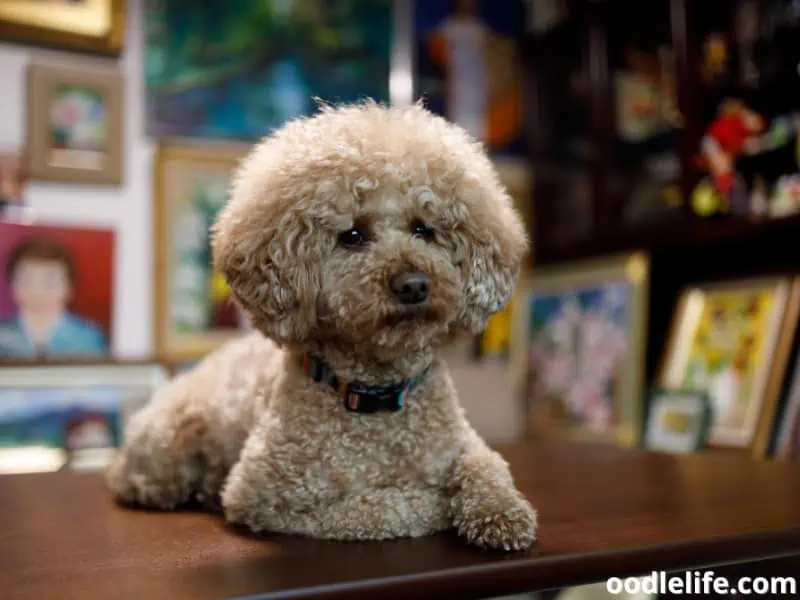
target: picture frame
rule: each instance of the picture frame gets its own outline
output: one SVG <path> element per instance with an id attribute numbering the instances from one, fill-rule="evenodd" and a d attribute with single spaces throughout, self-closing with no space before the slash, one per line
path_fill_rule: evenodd
<path id="1" fill-rule="evenodd" d="M 117 69 L 77 69 L 38 64 L 31 64 L 28 74 L 28 114 L 27 171 L 30 179 L 114 185 L 119 185 L 123 179 L 123 78 Z"/>
<path id="2" fill-rule="evenodd" d="M 797 353 L 787 383 L 787 391 L 781 417 L 776 423 L 776 434 L 775 445 L 773 454 L 776 459 L 782 461 L 791 461 L 796 462 L 800 461 L 800 353 Z"/>
<path id="3" fill-rule="evenodd" d="M 148 67 L 144 73 L 147 135 L 156 139 L 237 140 L 254 142 L 291 120 L 315 114 L 319 108 L 318 98 L 326 102 L 351 103 L 369 98 L 386 103 L 390 101 L 396 77 L 407 77 L 405 70 L 394 68 L 392 53 L 395 24 L 392 0 L 371 0 L 367 2 L 314 2 L 313 19 L 308 16 L 308 8 L 297 2 L 284 3 L 281 10 L 266 10 L 262 0 L 250 0 L 224 5 L 201 3 L 192 6 L 193 19 L 185 19 L 186 4 L 178 0 L 149 1 L 142 24 L 144 62 Z M 208 60 L 207 51 L 195 40 L 215 40 L 215 60 Z"/>
<path id="4" fill-rule="evenodd" d="M 684 289 L 678 301 L 658 378 L 660 387 L 690 389 L 708 392 L 712 408 L 712 420 L 708 437 L 708 446 L 748 451 L 759 458 L 765 456 L 768 449 L 777 403 L 797 324 L 800 305 L 800 287 L 797 280 L 786 277 L 764 277 L 704 284 Z"/>
<path id="5" fill-rule="evenodd" d="M 711 404 L 707 393 L 702 391 L 655 389 L 650 395 L 648 406 L 648 416 L 643 445 L 650 450 L 678 454 L 688 454 L 704 447 L 711 422 Z"/>
<path id="6" fill-rule="evenodd" d="M 114 263 L 117 246 L 116 231 L 112 228 L 48 222 L 27 218 L 15 218 L 0 220 L 0 324 L 0 365 L 9 360 L 45 359 L 66 360 L 105 360 L 113 354 L 115 342 L 114 310 L 116 291 L 114 283 Z"/>
<path id="7" fill-rule="evenodd" d="M 510 367 L 513 384 L 521 397 L 527 433 L 535 437 L 561 437 L 574 440 L 612 443 L 627 447 L 637 446 L 641 437 L 644 396 L 645 343 L 648 311 L 650 259 L 647 253 L 636 252 L 628 254 L 618 254 L 556 267 L 534 268 L 518 287 L 514 308 Z"/>
<path id="8" fill-rule="evenodd" d="M 48 46 L 67 50 L 117 56 L 122 50 L 125 33 L 125 0 L 84 0 L 80 2 L 71 2 L 63 0 L 48 0 L 33 2 L 29 0 L 4 0 L 0 4 L 0 38 L 20 43 Z"/>
<path id="9" fill-rule="evenodd" d="M 0 473 L 69 470 L 101 470 L 123 441 L 125 426 L 132 415 L 145 406 L 154 392 L 169 380 L 170 374 L 166 366 L 154 361 L 62 361 L 49 363 L 16 361 L 4 363 L 0 368 Z"/>
<path id="10" fill-rule="evenodd" d="M 246 317 L 232 303 L 227 285 L 221 277 L 212 271 L 209 230 L 217 211 L 226 203 L 230 177 L 247 150 L 247 145 L 207 144 L 201 145 L 170 143 L 159 146 L 157 151 L 154 199 L 156 273 L 154 335 L 158 355 L 168 361 L 178 363 L 195 361 L 248 328 Z"/>

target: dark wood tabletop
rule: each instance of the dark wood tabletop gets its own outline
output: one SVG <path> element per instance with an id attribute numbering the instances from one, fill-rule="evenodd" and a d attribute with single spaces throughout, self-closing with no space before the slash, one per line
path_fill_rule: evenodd
<path id="1" fill-rule="evenodd" d="M 227 528 L 218 516 L 187 512 L 170 514 L 125 510 L 114 505 L 98 475 L 68 474 L 13 475 L 0 478 L 0 594 L 5 599 L 91 599 L 198 600 L 238 597 L 279 598 L 469 598 L 564 586 L 663 569 L 674 570 L 800 553 L 800 467 L 785 463 L 756 462 L 746 456 L 704 454 L 683 458 L 590 445 L 528 442 L 500 449 L 511 465 L 519 487 L 540 511 L 540 539 L 534 550 L 513 554 L 475 549 L 449 533 L 419 539 L 368 543 L 344 543 L 279 536 L 255 539 Z"/>

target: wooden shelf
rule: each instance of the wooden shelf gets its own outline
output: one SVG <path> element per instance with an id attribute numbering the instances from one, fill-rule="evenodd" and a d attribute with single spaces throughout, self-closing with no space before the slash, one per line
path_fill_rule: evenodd
<path id="1" fill-rule="evenodd" d="M 800 242 L 800 214 L 777 219 L 752 220 L 737 218 L 729 218 L 722 220 L 695 218 L 642 226 L 635 229 L 628 228 L 605 232 L 591 238 L 559 246 L 538 246 L 534 240 L 536 264 L 550 264 L 582 259 L 593 256 L 627 251 L 644 250 L 654 254 L 670 255 L 724 247 L 726 250 L 734 246 L 746 251 L 755 251 L 754 246 L 759 245 L 759 254 L 764 254 L 764 244 L 774 248 L 776 242 Z"/>

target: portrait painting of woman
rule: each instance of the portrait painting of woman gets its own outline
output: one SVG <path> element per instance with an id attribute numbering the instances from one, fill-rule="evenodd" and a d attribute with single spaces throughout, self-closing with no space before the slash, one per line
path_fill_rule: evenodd
<path id="1" fill-rule="evenodd" d="M 0 259 L 2 263 L 2 283 L 0 287 L 0 358 L 20 359 L 43 358 L 94 358 L 107 356 L 110 352 L 109 344 L 112 307 L 112 288 L 113 231 L 91 230 L 0 222 Z"/>

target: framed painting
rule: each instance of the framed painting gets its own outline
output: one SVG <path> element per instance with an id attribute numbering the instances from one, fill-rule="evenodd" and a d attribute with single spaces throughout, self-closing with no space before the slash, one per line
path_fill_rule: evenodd
<path id="1" fill-rule="evenodd" d="M 158 138 L 192 138 L 240 140 L 257 140 L 292 118 L 313 113 L 317 108 L 314 98 L 337 103 L 357 101 L 366 97 L 388 102 L 393 24 L 393 0 L 351 0 L 347 2 L 268 2 L 261 0 L 241 0 L 225 3 L 188 0 L 145 0 L 145 73 L 147 124 L 148 134 Z"/>
<path id="2" fill-rule="evenodd" d="M 249 327 L 246 317 L 232 302 L 229 290 L 223 278 L 213 271 L 209 231 L 218 211 L 226 202 L 231 174 L 248 148 L 237 146 L 209 146 L 165 145 L 158 148 L 155 189 L 156 247 L 156 299 L 155 338 L 158 355 L 171 362 L 188 362 L 201 357 L 225 341 L 239 334 Z"/>
<path id="3" fill-rule="evenodd" d="M 0 360 L 90 358 L 108 357 L 111 347 L 113 304 L 113 270 L 115 235 L 112 230 L 10 222 L 0 222 Z"/>
<path id="4" fill-rule="evenodd" d="M 514 311 L 512 339 L 512 376 L 522 393 L 529 433 L 536 436 L 562 436 L 579 440 L 616 443 L 625 446 L 636 445 L 640 439 L 643 401 L 644 349 L 649 283 L 649 257 L 642 253 L 608 257 L 560 267 L 535 269 L 518 290 Z"/>
<path id="5" fill-rule="evenodd" d="M 0 473 L 60 470 L 64 468 L 79 470 L 93 470 L 102 469 L 123 441 L 124 427 L 130 417 L 147 403 L 154 391 L 169 380 L 168 370 L 158 363 L 116 363 L 67 362 L 49 365 L 39 364 L 0 366 Z"/>
<path id="6" fill-rule="evenodd" d="M 118 55 L 122 49 L 125 29 L 125 0 L 3 0 L 0 4 L 0 38 L 27 44 L 38 44 L 70 50 L 112 55 Z"/>
<path id="7" fill-rule="evenodd" d="M 800 353 L 798 353 L 793 365 L 782 416 L 777 428 L 777 437 L 774 450 L 774 456 L 780 460 L 790 460 L 794 462 L 800 462 Z"/>
<path id="8" fill-rule="evenodd" d="M 457 0 L 453 2 L 435 2 L 416 0 L 413 4 L 413 48 L 415 80 L 415 98 L 423 98 L 427 108 L 462 126 L 485 145 L 489 152 L 496 156 L 523 156 L 524 90 L 521 44 L 525 31 L 525 2 L 521 0 L 494 2 L 490 0 Z"/>
<path id="9" fill-rule="evenodd" d="M 711 401 L 712 415 L 708 446 L 749 450 L 762 457 L 767 451 L 778 397 L 797 323 L 800 300 L 798 284 L 787 278 L 774 277 L 710 284 L 685 290 L 679 300 L 664 358 L 659 384 L 665 388 L 694 390 L 707 392 Z"/>
<path id="10" fill-rule="evenodd" d="M 651 450 L 679 454 L 687 454 L 702 448 L 705 444 L 710 424 L 711 412 L 710 401 L 706 392 L 678 390 L 656 390 L 649 397 L 649 413 L 644 437 L 645 447 Z"/>
<path id="11" fill-rule="evenodd" d="M 28 173 L 31 178 L 60 181 L 107 184 L 121 184 L 123 176 L 122 138 L 122 76 L 114 70 L 77 70 L 33 64 L 29 69 L 28 106 Z"/>

